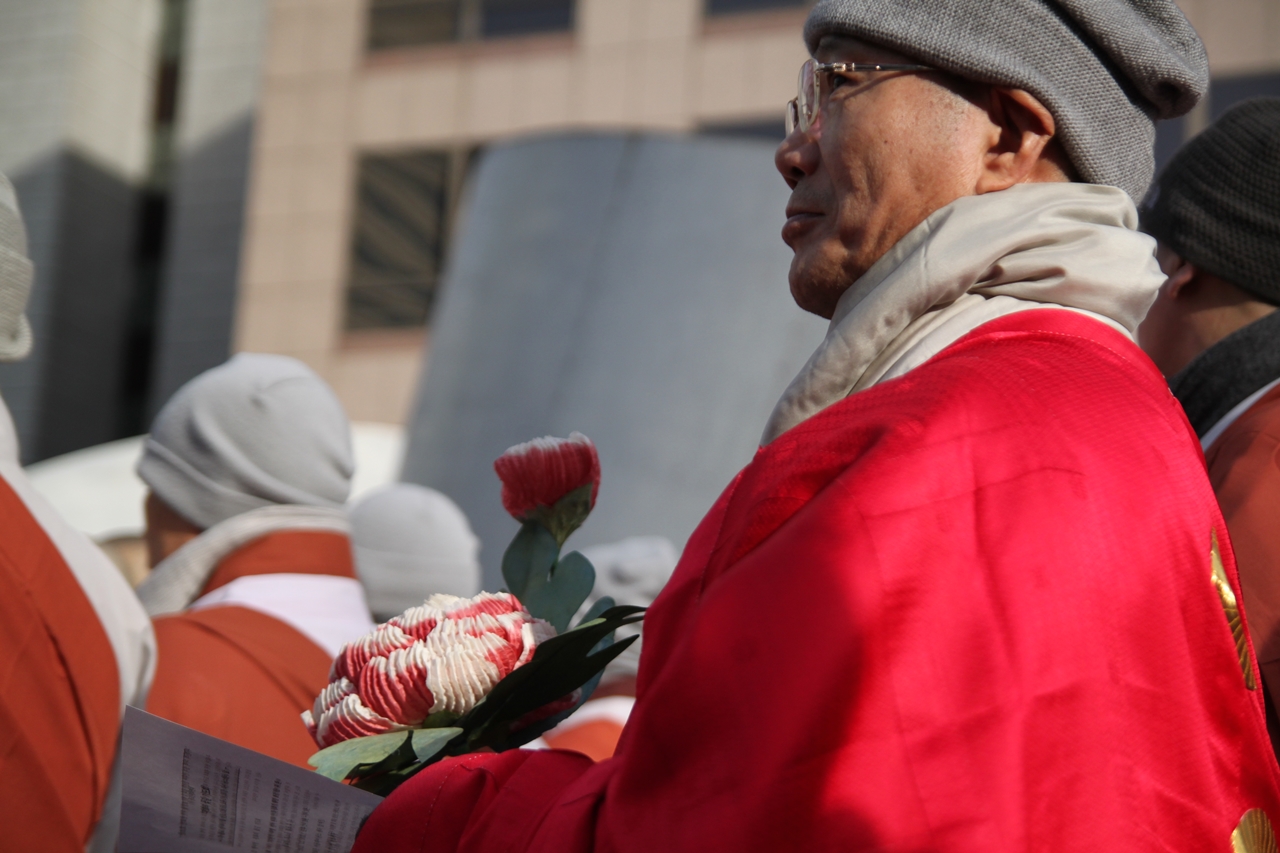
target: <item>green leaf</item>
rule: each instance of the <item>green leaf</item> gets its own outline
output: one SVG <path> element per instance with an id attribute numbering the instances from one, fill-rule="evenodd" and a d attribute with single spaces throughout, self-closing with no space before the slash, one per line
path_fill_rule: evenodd
<path id="1" fill-rule="evenodd" d="M 591 606 L 575 628 L 581 627 L 587 623 L 600 617 L 606 611 L 616 606 L 615 600 L 609 596 L 602 596 Z"/>
<path id="2" fill-rule="evenodd" d="M 336 781 L 343 781 L 360 765 L 377 765 L 394 754 L 411 739 L 407 731 L 397 731 L 383 734 L 349 739 L 321 750 L 310 757 L 308 762 L 319 774 Z"/>
<path id="3" fill-rule="evenodd" d="M 566 631 L 573 616 L 589 595 L 594 585 L 596 574 L 593 566 L 587 558 L 575 551 L 563 556 L 550 570 L 548 574 L 534 574 L 529 578 L 525 597 L 517 596 L 533 616 L 548 621 L 560 634 Z"/>
<path id="4" fill-rule="evenodd" d="M 542 525 L 535 521 L 526 521 L 509 546 L 503 557 L 502 570 L 508 590 L 524 604 L 529 593 L 530 583 L 539 578 L 544 583 L 559 555 L 560 546 L 553 535 Z"/>
<path id="5" fill-rule="evenodd" d="M 491 746 L 498 750 L 509 747 L 503 745 L 512 737 L 512 725 L 528 714 L 571 693 L 603 669 L 639 637 L 630 637 L 600 652 L 551 671 L 551 676 L 538 682 L 508 703 L 486 723 L 468 735 L 468 747 L 473 750 L 483 746 Z M 570 711 L 557 716 L 563 719 L 579 706 L 575 705 Z M 543 720 L 533 725 L 542 725 Z"/>
<path id="6" fill-rule="evenodd" d="M 447 710 L 443 710 L 431 714 L 418 726 L 421 728 L 443 728 L 452 726 L 460 717 L 460 714 Z"/>
<path id="7" fill-rule="evenodd" d="M 456 727 L 445 727 L 447 728 L 417 729 L 412 732 L 412 747 L 418 762 L 426 762 L 442 750 L 458 735 L 462 733 L 463 729 Z"/>
<path id="8" fill-rule="evenodd" d="M 528 713 L 572 692 L 586 682 L 626 648 L 634 637 L 593 654 L 592 650 L 601 640 L 623 625 L 640 621 L 644 607 L 621 606 L 608 609 L 599 617 L 541 644 L 528 664 L 515 670 L 496 685 L 486 698 L 457 723 L 468 732 L 468 743 L 473 749 L 505 738 L 511 723 Z"/>
<path id="9" fill-rule="evenodd" d="M 582 525 L 592 510 L 592 495 L 595 490 L 595 485 L 588 483 L 566 494 L 551 508 L 539 507 L 536 516 L 562 545 L 574 531 Z"/>
<path id="10" fill-rule="evenodd" d="M 592 655 L 582 661 L 581 666 L 566 669 L 562 674 L 569 682 L 587 679 L 581 683 L 582 694 L 573 706 L 550 717 L 525 726 L 514 732 L 510 732 L 510 725 L 525 714 L 519 714 L 510 720 L 504 720 L 505 714 L 492 721 L 484 732 L 479 733 L 479 738 L 485 739 L 483 745 L 492 746 L 497 752 L 521 746 L 555 727 L 575 713 L 590 697 L 607 665 L 639 638 L 634 636 L 622 640 L 615 649 L 611 641 L 607 647 L 607 653 Z M 531 704 L 538 700 L 536 695 L 526 699 Z M 533 710 L 543 705 L 534 705 Z M 503 737 L 504 730 L 510 733 Z"/>

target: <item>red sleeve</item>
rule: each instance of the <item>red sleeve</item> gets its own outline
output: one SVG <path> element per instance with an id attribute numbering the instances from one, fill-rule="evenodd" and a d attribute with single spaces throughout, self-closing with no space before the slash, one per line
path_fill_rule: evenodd
<path id="1" fill-rule="evenodd" d="M 549 806 L 573 783 L 593 766 L 591 760 L 577 753 L 556 750 L 548 751 L 513 750 L 498 754 L 471 755 L 445 760 L 416 775 L 392 794 L 372 816 L 360 834 L 352 853 L 427 853 L 431 851 L 502 850 L 525 850 Z"/>

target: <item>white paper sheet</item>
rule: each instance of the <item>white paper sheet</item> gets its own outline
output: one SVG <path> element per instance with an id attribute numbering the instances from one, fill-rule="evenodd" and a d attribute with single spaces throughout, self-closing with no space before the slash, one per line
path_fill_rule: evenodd
<path id="1" fill-rule="evenodd" d="M 125 714 L 120 757 L 123 769 L 123 799 L 118 853 L 225 853 L 232 850 L 268 853 L 348 853 L 365 818 L 381 801 L 380 797 L 129 707 Z"/>

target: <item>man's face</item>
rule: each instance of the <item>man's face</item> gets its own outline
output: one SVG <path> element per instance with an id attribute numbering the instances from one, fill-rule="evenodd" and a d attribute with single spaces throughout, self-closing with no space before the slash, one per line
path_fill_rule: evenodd
<path id="1" fill-rule="evenodd" d="M 833 75 L 828 97 L 809 131 L 792 133 L 779 147 L 774 162 L 792 190 L 781 237 L 794 252 L 789 278 L 792 295 L 801 308 L 829 319 L 841 294 L 895 243 L 930 214 L 958 198 L 972 194 L 982 162 L 984 112 L 942 85 L 938 74 L 881 72 L 845 79 Z M 847 38 L 823 38 L 815 57 L 819 62 L 910 63 L 912 58 Z"/>

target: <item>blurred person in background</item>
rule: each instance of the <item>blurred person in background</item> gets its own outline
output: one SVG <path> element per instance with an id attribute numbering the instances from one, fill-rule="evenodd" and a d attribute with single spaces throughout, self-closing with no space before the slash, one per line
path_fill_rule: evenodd
<path id="1" fill-rule="evenodd" d="M 635 703 L 637 674 L 643 639 L 639 639 L 607 666 L 597 688 L 587 702 L 559 726 L 543 735 L 542 740 L 549 748 L 574 750 L 598 761 L 612 756 Z M 636 536 L 612 543 L 580 549 L 596 568 L 596 580 L 592 593 L 574 618 L 576 624 L 601 597 L 610 596 L 617 605 L 650 606 L 671 577 L 680 555 L 670 540 L 660 536 Z M 615 633 L 619 640 L 642 632 L 642 623 L 621 628 Z"/>
<path id="2" fill-rule="evenodd" d="M 8 410 L 0 400 L 0 654 L 0 836 L 3 849 L 63 853 L 113 851 L 118 833 L 120 786 L 116 753 L 124 706 L 144 704 L 155 666 L 155 640 L 149 619 L 123 578 L 106 556 L 83 535 L 69 526 L 35 491 L 20 467 L 17 437 Z M 25 312 L 34 270 L 26 254 L 26 232 L 12 184 L 0 175 L 0 362 L 25 359 L 33 343 Z"/>
<path id="3" fill-rule="evenodd" d="M 1162 172 L 1143 217 L 1143 228 L 1158 240 L 1157 258 L 1168 277 L 1139 331 L 1139 342 L 1168 379 L 1203 445 L 1211 480 L 1224 515 L 1237 562 L 1248 623 L 1266 690 L 1274 744 L 1277 738 L 1274 712 L 1280 689 L 1280 313 L 1275 312 L 1280 300 L 1280 98 L 1259 98 L 1235 106 L 1185 146 Z"/>
<path id="4" fill-rule="evenodd" d="M 462 510 L 450 498 L 438 491 L 417 484 L 397 483 L 374 491 L 353 504 L 348 511 L 357 572 L 376 622 L 382 622 L 422 603 L 433 594 L 442 593 L 468 598 L 480 593 L 479 542 Z"/>
<path id="5" fill-rule="evenodd" d="M 353 469 L 350 428 L 340 404 L 328 386 L 302 362 L 284 356 L 244 353 L 186 383 L 160 411 L 146 440 L 137 472 L 150 491 L 146 500 L 147 540 L 153 570 L 137 592 L 154 621 L 159 648 L 158 667 L 146 710 L 181 724 L 302 766 L 316 748 L 299 717 L 327 684 L 330 665 L 341 646 L 373 628 L 354 564 L 345 510 Z"/>
<path id="6" fill-rule="evenodd" d="M 614 757 L 597 763 L 570 751 L 512 751 L 447 758 L 412 777 L 372 812 L 354 853 L 665 851 L 1020 851 L 1272 849 L 1280 804 L 1280 771 L 1270 749 L 1251 647 L 1239 620 L 1233 556 L 1194 433 L 1134 335 L 1164 279 L 1135 207 L 1153 179 L 1154 120 L 1185 114 L 1208 88 L 1208 61 L 1199 37 L 1171 0 L 818 0 L 804 26 L 809 53 L 774 163 L 791 190 L 782 237 L 794 252 L 789 284 L 798 305 L 831 321 L 827 336 L 775 407 L 758 451 L 693 532 L 673 577 L 647 614 L 635 705 Z"/>

